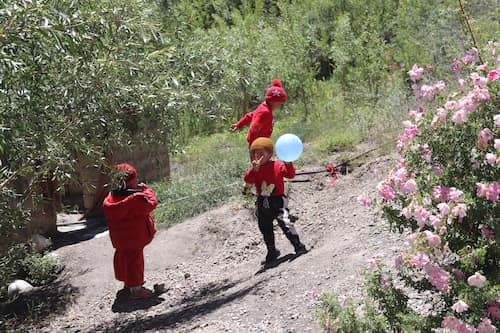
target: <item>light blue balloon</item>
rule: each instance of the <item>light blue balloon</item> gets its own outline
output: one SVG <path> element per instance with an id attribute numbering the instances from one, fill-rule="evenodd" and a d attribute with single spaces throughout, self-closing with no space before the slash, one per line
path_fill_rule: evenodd
<path id="1" fill-rule="evenodd" d="M 301 154 L 303 150 L 303 146 L 302 142 L 299 137 L 293 134 L 287 133 L 280 136 L 276 142 L 275 146 L 276 154 L 280 160 L 287 162 L 291 162 L 297 160 Z"/>

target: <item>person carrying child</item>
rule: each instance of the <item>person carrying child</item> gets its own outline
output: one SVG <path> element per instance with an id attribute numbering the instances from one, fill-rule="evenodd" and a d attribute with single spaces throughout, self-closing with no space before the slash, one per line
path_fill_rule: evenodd
<path id="1" fill-rule="evenodd" d="M 115 166 L 117 174 L 118 186 L 108 194 L 103 203 L 104 214 L 107 221 L 112 244 L 115 249 L 114 260 L 114 270 L 116 279 L 124 282 L 124 287 L 129 289 L 131 299 L 143 299 L 153 297 L 153 292 L 143 286 L 144 282 L 144 259 L 143 250 L 145 246 L 151 242 L 156 232 L 154 222 L 150 213 L 156 208 L 158 202 L 155 193 L 143 183 L 138 183 L 137 172 L 135 168 L 129 164 L 123 163 Z"/>
<path id="2" fill-rule="evenodd" d="M 272 160 L 274 150 L 274 146 L 272 140 L 266 137 L 259 137 L 254 140 L 250 146 L 250 152 L 252 159 L 252 167 L 247 170 L 243 178 L 246 183 L 255 185 L 256 191 L 258 197 L 256 203 L 258 223 L 259 229 L 262 234 L 267 250 L 267 254 L 263 263 L 268 266 L 274 264 L 281 253 L 275 246 L 275 237 L 273 227 L 273 222 L 276 218 L 279 226 L 293 246 L 297 255 L 307 252 L 305 245 L 300 241 L 299 236 L 290 218 L 288 206 L 288 199 L 284 192 L 284 178 L 293 179 L 295 176 L 295 168 L 292 162 L 284 162 L 277 160 Z"/>
<path id="3" fill-rule="evenodd" d="M 258 106 L 255 110 L 246 114 L 236 123 L 230 125 L 230 131 L 234 132 L 248 125 L 250 126 L 247 135 L 247 140 L 249 149 L 253 141 L 259 137 L 266 137 L 270 138 L 272 133 L 274 118 L 273 111 L 279 108 L 282 104 L 286 102 L 287 96 L 285 91 L 282 87 L 281 81 L 277 79 L 273 79 L 271 87 L 267 89 L 265 96 L 265 101 Z"/>

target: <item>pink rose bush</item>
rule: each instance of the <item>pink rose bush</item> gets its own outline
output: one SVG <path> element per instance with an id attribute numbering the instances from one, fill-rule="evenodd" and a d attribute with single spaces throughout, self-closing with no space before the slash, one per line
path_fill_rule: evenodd
<path id="1" fill-rule="evenodd" d="M 420 291 L 429 291 L 434 293 L 432 314 L 421 320 L 424 330 L 445 329 L 454 332 L 496 332 L 500 326 L 500 295 L 498 258 L 500 254 L 498 243 L 500 232 L 500 98 L 498 93 L 500 85 L 500 60 L 494 48 L 498 43 L 489 43 L 490 49 L 481 53 L 484 61 L 488 54 L 492 59 L 479 65 L 479 50 L 472 49 L 464 56 L 454 61 L 453 69 L 462 76 L 457 82 L 420 83 L 426 80 L 426 69 L 415 64 L 409 72 L 418 109 L 410 112 L 396 146 L 401 158 L 398 163 L 377 187 L 379 197 L 369 201 L 371 206 L 379 208 L 395 230 L 410 230 L 414 233 L 408 238 L 409 244 L 396 259 L 397 281 Z M 398 303 L 405 315 L 411 313 L 402 290 L 397 288 L 389 273 L 380 265 L 369 275 L 370 293 L 379 303 L 385 316 L 397 322 L 395 309 L 391 307 Z"/>

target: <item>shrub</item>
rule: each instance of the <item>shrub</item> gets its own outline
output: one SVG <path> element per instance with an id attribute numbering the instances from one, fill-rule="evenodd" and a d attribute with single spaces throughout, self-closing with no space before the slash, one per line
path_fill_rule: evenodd
<path id="1" fill-rule="evenodd" d="M 59 266 L 59 262 L 56 257 L 49 254 L 43 255 L 39 253 L 36 253 L 31 255 L 24 258 L 21 262 L 21 270 L 26 274 L 26 278 L 32 285 L 39 286 L 47 284 L 55 280 L 57 276 L 57 267 Z"/>
<path id="2" fill-rule="evenodd" d="M 387 179 L 378 185 L 379 198 L 374 200 L 394 230 L 411 229 L 413 233 L 408 237 L 409 245 L 396 259 L 396 279 L 392 282 L 391 273 L 379 263 L 375 272 L 367 273 L 369 296 L 377 301 L 378 310 L 389 323 L 391 331 L 429 331 L 440 328 L 461 332 L 494 332 L 500 324 L 500 293 L 498 256 L 500 252 L 498 244 L 500 229 L 498 225 L 500 213 L 499 197 L 500 191 L 500 98 L 498 94 L 500 78 L 500 57 L 494 52 L 499 43 L 490 42 L 483 52 L 473 49 L 461 58 L 455 60 L 453 67 L 459 78 L 455 91 L 449 90 L 443 81 L 419 84 L 425 77 L 432 79 L 430 70 L 414 65 L 409 72 L 419 107 L 409 113 L 409 119 L 403 123 L 405 131 L 399 138 L 397 147 L 402 159 L 390 172 Z M 422 308 L 411 307 L 404 297 L 411 290 L 418 292 L 432 308 L 425 314 Z M 364 194 L 361 199 L 367 207 L 370 201 Z M 492 57 L 478 66 L 477 61 L 488 56 Z"/>
<path id="3" fill-rule="evenodd" d="M 7 286 L 16 279 L 23 279 L 35 286 L 42 286 L 50 283 L 54 281 L 59 273 L 60 263 L 58 259 L 50 254 L 45 255 L 38 253 L 34 253 L 30 246 L 25 243 L 20 243 L 10 247 L 6 253 L 0 257 L 0 285 L 5 287 L 1 289 L 0 300 L 6 299 L 7 293 Z"/>

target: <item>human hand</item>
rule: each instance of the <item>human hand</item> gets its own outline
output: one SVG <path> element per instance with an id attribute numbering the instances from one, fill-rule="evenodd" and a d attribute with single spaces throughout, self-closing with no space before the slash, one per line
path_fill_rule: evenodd
<path id="1" fill-rule="evenodd" d="M 229 130 L 230 128 L 230 131 L 234 132 L 238 130 L 237 125 L 235 124 L 231 124 Z"/>
<path id="2" fill-rule="evenodd" d="M 138 184 L 138 188 L 142 190 L 142 191 L 147 188 L 146 184 L 141 182 L 141 183 Z"/>
<path id="3" fill-rule="evenodd" d="M 263 154 L 260 158 L 253 160 L 252 161 L 252 167 L 254 171 L 258 171 L 260 169 L 260 165 L 261 166 L 265 156 Z"/>

